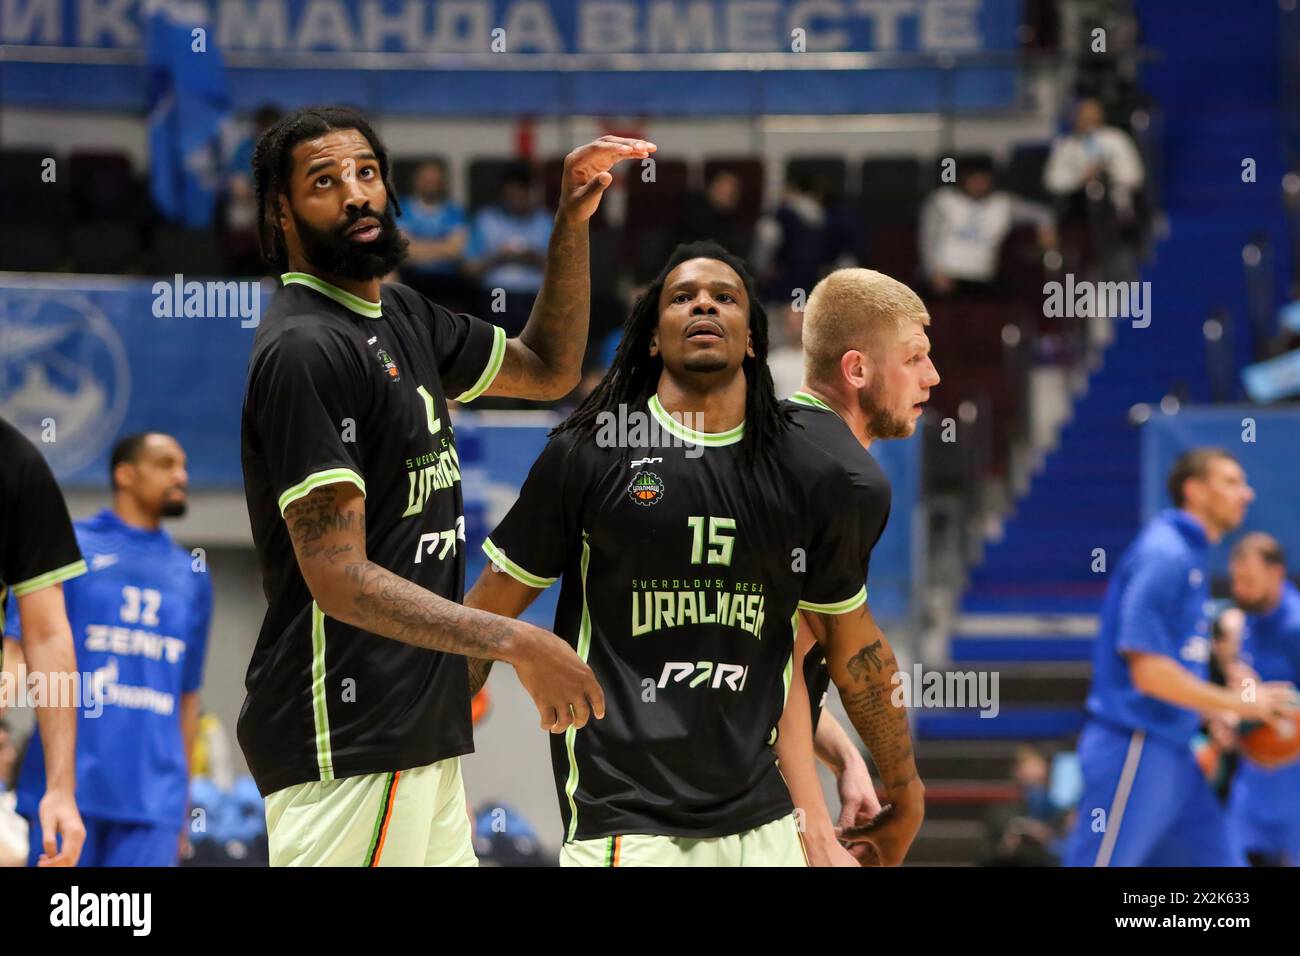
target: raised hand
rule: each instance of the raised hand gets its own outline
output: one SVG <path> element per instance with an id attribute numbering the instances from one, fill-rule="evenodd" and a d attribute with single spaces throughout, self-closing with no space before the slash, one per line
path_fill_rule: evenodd
<path id="1" fill-rule="evenodd" d="M 658 148 L 655 144 L 643 140 L 607 135 L 572 151 L 565 157 L 558 215 L 576 222 L 586 221 L 594 214 L 604 190 L 613 180 L 611 169 L 619 162 L 630 159 L 645 159 Z"/>

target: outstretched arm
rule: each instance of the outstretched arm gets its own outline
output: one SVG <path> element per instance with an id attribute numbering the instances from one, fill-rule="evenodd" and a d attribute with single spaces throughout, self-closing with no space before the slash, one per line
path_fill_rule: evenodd
<path id="1" fill-rule="evenodd" d="M 652 142 L 604 135 L 597 140 L 574 150 L 565 159 L 560 203 L 548 246 L 543 282 L 529 318 L 518 338 L 508 340 L 500 371 L 484 394 L 544 400 L 560 399 L 578 384 L 587 341 L 590 308 L 589 219 L 594 214 L 605 188 L 612 182 L 611 168 L 622 160 L 647 158 L 656 148 Z"/>

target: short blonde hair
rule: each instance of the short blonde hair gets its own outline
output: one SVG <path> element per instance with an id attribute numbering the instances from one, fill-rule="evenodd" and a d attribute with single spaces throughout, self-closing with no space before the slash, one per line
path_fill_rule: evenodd
<path id="1" fill-rule="evenodd" d="M 872 354 L 884 343 L 912 323 L 929 326 L 930 317 L 920 297 L 908 286 L 880 272 L 863 268 L 845 268 L 830 273 L 817 284 L 806 303 L 802 335 L 806 375 L 810 380 L 826 382 L 838 378 L 840 360 L 847 351 L 857 350 Z"/>

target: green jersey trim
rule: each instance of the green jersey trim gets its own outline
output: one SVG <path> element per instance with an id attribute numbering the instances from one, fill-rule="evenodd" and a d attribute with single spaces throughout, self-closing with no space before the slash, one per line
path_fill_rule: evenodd
<path id="1" fill-rule="evenodd" d="M 783 714 L 787 703 L 793 675 L 795 646 L 798 629 L 798 609 L 791 616 L 791 652 L 783 671 L 783 703 L 782 710 Z M 777 741 L 779 734 L 779 726 L 774 726 L 771 730 L 768 741 L 768 746 L 774 746 Z"/>
<path id="2" fill-rule="evenodd" d="M 697 431 L 672 418 L 662 405 L 656 394 L 651 396 L 648 402 L 650 413 L 663 429 L 678 438 L 691 443 L 711 447 L 720 447 L 738 443 L 744 436 L 744 421 L 727 431 L 715 433 L 709 433 Z"/>
<path id="3" fill-rule="evenodd" d="M 334 774 L 326 694 L 325 635 L 325 615 L 313 600 L 311 639 L 312 643 L 311 686 L 312 707 L 315 731 L 315 743 L 319 780 L 324 781 L 334 780 Z"/>
<path id="4" fill-rule="evenodd" d="M 828 411 L 835 412 L 830 406 L 815 396 L 802 391 L 797 391 L 788 399 L 792 402 L 806 406 L 819 408 Z"/>
<path id="5" fill-rule="evenodd" d="M 508 558 L 503 551 L 488 538 L 483 542 L 482 549 L 489 559 L 495 566 L 526 586 L 538 589 L 544 589 L 556 583 L 558 578 L 548 578 L 532 574 Z"/>
<path id="6" fill-rule="evenodd" d="M 344 482 L 348 482 L 356 486 L 365 497 L 367 487 L 361 476 L 351 469 L 340 467 L 326 470 L 312 474 L 299 483 L 286 490 L 278 499 L 278 505 L 282 516 L 289 505 L 322 485 Z"/>
<path id="7" fill-rule="evenodd" d="M 570 809 L 570 820 L 566 842 L 573 842 L 576 833 L 578 817 L 575 795 L 578 786 L 579 772 L 575 752 L 577 729 L 571 725 L 565 732 L 565 743 L 569 766 L 569 772 L 565 787 L 565 793 Z M 590 548 L 585 530 L 583 536 L 583 551 L 581 560 L 582 610 L 579 636 L 576 651 L 582 661 L 587 664 L 590 651 L 592 630 L 587 593 L 587 575 L 590 559 Z"/>
<path id="8" fill-rule="evenodd" d="M 86 574 L 88 570 L 84 560 L 80 559 L 74 562 L 13 585 L 11 589 L 14 597 L 18 598 L 69 579 Z"/>
<path id="9" fill-rule="evenodd" d="M 505 330 L 499 326 L 494 326 L 494 339 L 491 353 L 488 361 L 482 373 L 473 386 L 455 398 L 458 403 L 469 403 L 481 396 L 491 385 L 497 376 L 502 366 L 506 349 L 507 340 Z"/>
<path id="10" fill-rule="evenodd" d="M 864 585 L 855 595 L 842 601 L 828 604 L 819 604 L 814 602 L 798 601 L 798 609 L 815 613 L 838 615 L 850 612 L 865 604 L 867 599 L 867 592 Z"/>
<path id="11" fill-rule="evenodd" d="M 382 304 L 378 302 L 371 302 L 337 287 L 314 276 L 299 272 L 289 272 L 281 275 L 281 280 L 284 285 L 296 284 L 305 286 L 335 301 L 346 308 L 366 318 L 382 318 Z"/>

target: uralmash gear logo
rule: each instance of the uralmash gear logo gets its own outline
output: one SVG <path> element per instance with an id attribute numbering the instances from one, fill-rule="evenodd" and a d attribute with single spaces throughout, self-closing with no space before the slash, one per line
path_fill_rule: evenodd
<path id="1" fill-rule="evenodd" d="M 385 349 L 381 347 L 376 354 L 379 361 L 386 374 L 388 375 L 391 381 L 400 381 L 400 372 L 395 363 Z"/>
<path id="2" fill-rule="evenodd" d="M 628 488 L 629 495 L 636 504 L 647 507 L 652 506 L 662 499 L 664 492 L 664 483 L 657 475 L 651 472 L 640 472 L 633 479 Z"/>

